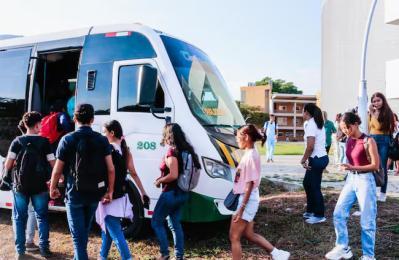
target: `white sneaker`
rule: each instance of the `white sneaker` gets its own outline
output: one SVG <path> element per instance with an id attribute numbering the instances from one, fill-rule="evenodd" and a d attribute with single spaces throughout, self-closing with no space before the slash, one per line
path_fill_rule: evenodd
<path id="1" fill-rule="evenodd" d="M 387 193 L 380 193 L 379 198 L 378 196 L 378 201 L 383 202 L 385 202 L 387 197 L 386 194 Z"/>
<path id="2" fill-rule="evenodd" d="M 310 224 L 314 224 L 321 223 L 326 221 L 326 218 L 324 217 L 317 217 L 313 216 L 307 219 L 306 220 L 307 223 Z"/>
<path id="3" fill-rule="evenodd" d="M 350 247 L 344 248 L 341 246 L 335 246 L 332 250 L 325 255 L 326 258 L 330 260 L 338 260 L 343 258 L 344 259 L 349 259 L 353 257 L 353 253 L 351 251 Z"/>
<path id="4" fill-rule="evenodd" d="M 363 256 L 359 259 L 362 260 L 376 260 L 376 258 L 371 256 Z"/>
<path id="5" fill-rule="evenodd" d="M 361 211 L 356 211 L 354 212 L 353 212 L 352 216 L 357 216 L 357 217 L 361 216 L 362 212 L 361 214 Z"/>
<path id="6" fill-rule="evenodd" d="M 277 249 L 276 247 L 272 252 L 272 259 L 275 260 L 288 260 L 290 256 L 290 253 L 286 251 Z"/>
<path id="7" fill-rule="evenodd" d="M 307 219 L 314 216 L 314 213 L 309 212 L 305 212 L 303 215 L 303 218 Z"/>

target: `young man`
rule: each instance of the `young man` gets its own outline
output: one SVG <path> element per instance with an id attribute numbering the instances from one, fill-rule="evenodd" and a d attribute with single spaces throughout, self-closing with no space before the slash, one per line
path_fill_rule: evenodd
<path id="1" fill-rule="evenodd" d="M 107 139 L 100 134 L 92 130 L 91 125 L 94 120 L 94 110 L 92 105 L 88 104 L 81 104 L 76 107 L 74 114 L 74 119 L 78 126 L 77 130 L 64 136 L 61 140 L 57 149 L 57 159 L 53 170 L 50 187 L 50 197 L 54 199 L 60 196 L 57 184 L 62 174 L 64 174 L 66 183 L 66 206 L 68 222 L 74 245 L 74 259 L 84 260 L 88 259 L 87 248 L 88 236 L 93 218 L 99 202 L 108 203 L 112 200 L 115 172 L 111 155 L 111 149 Z"/>
<path id="2" fill-rule="evenodd" d="M 24 114 L 22 121 L 26 130 L 26 134 L 18 137 L 13 141 L 10 147 L 5 165 L 6 170 L 11 170 L 14 166 L 13 175 L 13 194 L 14 198 L 13 219 L 13 225 L 15 234 L 16 258 L 21 259 L 24 257 L 26 248 L 25 245 L 26 240 L 25 233 L 28 216 L 28 205 L 31 200 L 37 218 L 39 233 L 39 242 L 40 252 L 43 257 L 49 257 L 52 255 L 49 249 L 49 238 L 48 209 L 48 191 L 46 182 L 49 176 L 48 172 L 49 166 L 53 167 L 55 159 L 49 143 L 47 139 L 38 135 L 41 128 L 41 115 L 37 112 L 29 112 Z"/>
<path id="3" fill-rule="evenodd" d="M 323 111 L 324 125 L 325 130 L 326 134 L 326 143 L 325 145 L 327 154 L 329 154 L 332 142 L 332 134 L 337 132 L 333 122 L 329 120 L 328 120 L 326 111 Z"/>
<path id="4" fill-rule="evenodd" d="M 266 121 L 263 128 L 265 134 L 267 139 L 266 140 L 266 147 L 267 151 L 266 156 L 267 162 L 273 162 L 273 158 L 275 145 L 278 135 L 278 126 L 276 122 L 275 121 L 275 116 L 271 113 L 269 121 Z"/>

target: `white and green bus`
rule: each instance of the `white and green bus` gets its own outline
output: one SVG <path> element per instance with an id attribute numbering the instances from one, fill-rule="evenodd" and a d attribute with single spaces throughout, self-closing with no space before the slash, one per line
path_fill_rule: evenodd
<path id="1" fill-rule="evenodd" d="M 240 158 L 240 154 L 234 136 L 234 128 L 245 123 L 239 110 L 228 90 L 226 84 L 218 70 L 205 53 L 193 45 L 161 32 L 139 24 L 129 24 L 94 27 L 66 32 L 37 36 L 17 37 L 0 41 L 0 162 L 4 162 L 10 143 L 18 133 L 17 125 L 24 111 L 38 111 L 44 114 L 48 113 L 50 105 L 57 100 L 67 100 L 73 96 L 77 103 L 91 103 L 95 109 L 94 130 L 101 131 L 102 125 L 110 119 L 119 120 L 122 124 L 126 140 L 133 154 L 137 171 L 151 200 L 150 209 L 144 209 L 140 199 L 140 193 L 131 179 L 129 192 L 135 216 L 133 222 L 125 224 L 126 233 L 131 236 L 138 234 L 146 218 L 150 218 L 161 191 L 153 185 L 154 181 L 160 174 L 159 166 L 166 149 L 159 145 L 163 127 L 167 121 L 179 123 L 198 154 L 203 167 L 198 186 L 191 192 L 189 201 L 184 209 L 183 220 L 189 222 L 210 222 L 225 219 L 231 214 L 223 205 L 223 200 L 231 189 L 234 170 Z M 0 192 L 0 208 L 12 208 L 12 197 L 10 192 Z M 66 210 L 61 206 L 50 206 L 51 210 Z"/>

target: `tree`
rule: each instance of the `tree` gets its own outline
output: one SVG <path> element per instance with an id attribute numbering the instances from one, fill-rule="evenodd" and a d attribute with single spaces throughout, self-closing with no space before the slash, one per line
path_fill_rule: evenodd
<path id="1" fill-rule="evenodd" d="M 269 120 L 269 114 L 263 112 L 257 107 L 250 106 L 237 102 L 237 104 L 244 118 L 245 120 L 246 118 L 246 123 L 250 123 L 255 125 L 259 128 L 262 128 L 265 121 Z"/>
<path id="2" fill-rule="evenodd" d="M 284 80 L 280 79 L 274 80 L 270 77 L 266 77 L 259 81 L 257 81 L 255 82 L 256 86 L 263 85 L 268 85 L 271 81 L 273 86 L 272 88 L 272 92 L 278 93 L 297 94 L 301 94 L 303 93 L 301 89 L 300 91 L 297 86 L 295 86 L 293 82 L 287 82 Z"/>

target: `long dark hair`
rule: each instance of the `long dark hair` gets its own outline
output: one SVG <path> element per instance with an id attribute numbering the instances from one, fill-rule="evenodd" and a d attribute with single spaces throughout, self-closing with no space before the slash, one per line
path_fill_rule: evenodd
<path id="1" fill-rule="evenodd" d="M 112 120 L 104 124 L 104 126 L 107 130 L 109 132 L 113 132 L 115 137 L 119 139 L 123 139 L 121 141 L 121 144 L 122 156 L 126 163 L 128 162 L 129 154 L 129 149 L 123 137 L 123 132 L 121 124 L 116 120 Z"/>
<path id="2" fill-rule="evenodd" d="M 163 137 L 161 141 L 161 145 L 169 144 L 171 146 L 175 148 L 178 155 L 179 168 L 179 172 L 182 167 L 182 161 L 181 154 L 184 150 L 185 151 L 189 152 L 192 156 L 195 167 L 200 169 L 201 167 L 198 157 L 194 150 L 194 149 L 191 144 L 187 141 L 184 133 L 181 127 L 176 123 L 169 123 L 167 124 L 166 124 L 163 130 Z"/>
<path id="3" fill-rule="evenodd" d="M 252 124 L 249 124 L 242 126 L 237 130 L 242 131 L 243 134 L 247 134 L 251 139 L 254 143 L 258 141 L 259 141 L 263 142 L 260 144 L 263 146 L 266 140 L 266 135 L 264 132 L 263 136 L 256 127 Z"/>
<path id="4" fill-rule="evenodd" d="M 341 121 L 345 123 L 346 126 L 354 125 L 356 124 L 360 125 L 361 124 L 361 120 L 359 116 L 356 114 L 352 112 L 348 112 L 344 113 L 341 119 Z"/>
<path id="5" fill-rule="evenodd" d="M 321 110 L 316 104 L 312 103 L 306 103 L 304 107 L 304 111 L 308 112 L 314 119 L 316 124 L 319 129 L 322 129 L 324 122 L 322 112 Z"/>
<path id="6" fill-rule="evenodd" d="M 371 102 L 376 97 L 382 99 L 383 103 L 381 108 L 377 119 L 381 126 L 381 131 L 386 132 L 393 133 L 395 128 L 394 114 L 393 113 L 387 101 L 385 96 L 381 93 L 377 92 L 373 94 L 371 98 Z"/>

